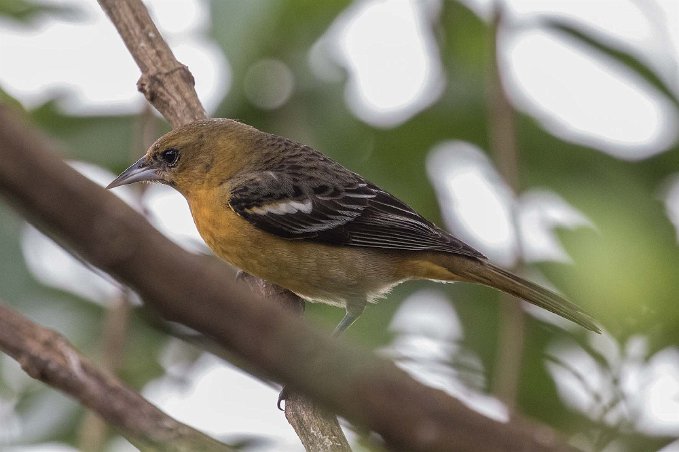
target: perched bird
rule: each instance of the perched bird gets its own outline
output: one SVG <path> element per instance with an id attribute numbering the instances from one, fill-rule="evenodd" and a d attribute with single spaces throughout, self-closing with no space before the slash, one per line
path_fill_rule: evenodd
<path id="1" fill-rule="evenodd" d="M 109 184 L 109 188 L 137 182 L 155 182 L 170 185 L 186 198 L 199 233 L 217 255 L 240 269 L 288 289 L 309 301 L 324 303 L 345 308 L 345 315 L 334 331 L 336 335 L 345 330 L 360 316 L 368 302 L 374 302 L 396 285 L 407 280 L 466 281 L 490 286 L 539 306 L 596 332 L 600 331 L 596 323 L 577 306 L 552 292 L 490 263 L 484 255 L 427 220 L 397 198 L 312 148 L 229 119 L 209 119 L 194 122 L 176 129 L 159 138 L 140 159 Z"/>

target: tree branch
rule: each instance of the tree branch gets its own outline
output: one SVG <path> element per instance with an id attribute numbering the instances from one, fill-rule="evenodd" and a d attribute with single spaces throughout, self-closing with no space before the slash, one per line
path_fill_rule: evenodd
<path id="1" fill-rule="evenodd" d="M 142 73 L 137 85 L 139 90 L 174 127 L 206 117 L 206 113 L 201 104 L 194 89 L 194 78 L 186 66 L 177 61 L 172 52 L 153 22 L 146 8 L 140 0 L 99 0 L 100 5 L 104 9 L 115 26 Z M 299 435 L 304 435 L 309 442 L 316 432 L 319 436 L 316 445 L 321 446 L 328 443 L 343 444 L 343 450 L 350 450 L 348 443 L 336 419 L 327 414 L 316 419 L 314 429 L 303 433 L 299 430 L 304 424 L 303 420 L 307 420 L 324 411 L 314 407 L 313 401 L 300 397 L 295 397 L 285 402 L 286 416 Z M 262 280 L 251 278 L 253 289 L 262 297 L 275 299 L 289 306 L 301 314 L 303 310 L 304 302 L 294 294 Z M 322 423 L 326 423 L 324 428 L 315 428 Z"/>
<path id="2" fill-rule="evenodd" d="M 294 429 L 307 451 L 330 451 L 334 452 L 351 451 L 350 447 L 344 435 L 339 436 L 335 433 L 341 428 L 335 415 L 314 403 L 308 398 L 296 393 L 290 393 L 287 398 L 286 403 L 285 416 Z"/>
<path id="3" fill-rule="evenodd" d="M 116 299 L 112 300 L 106 310 L 101 337 L 101 357 L 99 361 L 99 368 L 116 378 L 123 362 L 123 351 L 128 328 L 131 306 L 129 299 L 130 290 L 123 290 Z M 107 426 L 101 416 L 92 411 L 88 411 L 84 417 L 79 428 L 78 437 L 78 448 L 84 452 L 94 452 L 102 450 L 106 440 L 107 432 Z"/>
<path id="4" fill-rule="evenodd" d="M 132 443 L 143 450 L 184 451 L 229 451 L 233 449 L 173 419 L 148 402 L 136 392 L 125 386 L 112 376 L 99 370 L 85 358 L 79 354 L 65 338 L 56 332 L 37 325 L 4 305 L 0 305 L 0 349 L 18 361 L 23 369 L 31 376 L 61 390 L 77 399 L 84 405 L 96 412 L 109 423 L 114 426 Z"/>
<path id="5" fill-rule="evenodd" d="M 446 450 L 453 446 L 461 450 L 475 450 L 482 438 L 484 450 L 564 450 L 557 436 L 550 428 L 536 425 L 518 419 L 508 423 L 497 422 L 469 409 L 441 391 L 419 384 L 390 362 L 331 338 L 314 330 L 276 303 L 262 301 L 241 285 L 225 277 L 224 265 L 218 262 L 206 263 L 201 257 L 186 252 L 164 237 L 142 217 L 121 201 L 66 165 L 39 132 L 29 128 L 6 108 L 0 108 L 0 193 L 34 224 L 68 249 L 137 291 L 147 304 L 166 318 L 186 325 L 206 335 L 272 379 L 286 383 L 360 425 L 364 425 L 381 434 L 391 448 L 406 450 Z"/>
<path id="6" fill-rule="evenodd" d="M 150 17 L 148 11 L 140 0 L 99 0 L 99 4 L 110 18 L 141 71 L 142 75 L 137 84 L 139 91 L 143 93 L 149 102 L 175 127 L 200 119 L 206 118 L 206 113 L 199 100 L 194 88 L 194 79 L 188 68 L 177 60 Z"/>
<path id="7" fill-rule="evenodd" d="M 489 73 L 486 81 L 490 146 L 497 167 L 502 177 L 515 194 L 519 194 L 519 153 L 514 109 L 509 101 L 500 73 L 500 56 L 498 50 L 498 34 L 503 16 L 503 7 L 499 2 L 495 8 L 491 31 L 491 46 L 488 64 Z M 516 408 L 525 343 L 525 328 L 526 316 L 521 305 L 509 295 L 502 293 L 500 303 L 500 316 L 496 363 L 493 381 L 493 391 L 497 397 L 505 403 L 512 416 Z M 517 209 L 512 207 L 511 212 L 517 247 L 518 259 L 512 270 L 518 273 L 522 265 L 521 252 L 522 254 L 521 237 L 518 229 L 519 225 L 516 218 Z"/>
<path id="8" fill-rule="evenodd" d="M 311 451 L 331 451 L 335 452 L 352 451 L 335 415 L 327 410 L 317 405 L 314 400 L 301 394 L 288 391 L 285 403 L 285 414 L 286 418 L 300 439 L 306 450 Z M 265 299 L 274 300 L 296 315 L 301 316 L 304 310 L 304 303 L 293 293 L 246 273 L 239 273 L 239 277 L 246 282 L 251 289 Z"/>

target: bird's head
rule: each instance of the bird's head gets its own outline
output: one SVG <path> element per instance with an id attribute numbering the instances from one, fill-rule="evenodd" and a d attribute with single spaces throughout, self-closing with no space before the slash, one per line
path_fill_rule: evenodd
<path id="1" fill-rule="evenodd" d="M 170 185 L 185 195 L 191 190 L 223 182 L 243 167 L 249 152 L 242 151 L 252 146 L 252 140 L 259 131 L 251 127 L 236 121 L 227 119 L 210 119 L 193 122 L 175 129 L 159 138 L 156 142 L 152 144 L 144 155 L 123 172 L 107 186 L 108 189 L 137 182 L 152 182 Z"/>

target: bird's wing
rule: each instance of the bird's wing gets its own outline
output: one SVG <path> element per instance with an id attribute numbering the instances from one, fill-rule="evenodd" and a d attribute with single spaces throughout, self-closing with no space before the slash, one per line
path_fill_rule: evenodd
<path id="1" fill-rule="evenodd" d="M 483 258 L 482 254 L 431 223 L 395 197 L 373 185 L 354 173 L 345 170 L 340 174 L 325 174 L 322 179 L 308 174 L 270 171 L 252 172 L 236 177 L 230 189 L 229 206 L 237 213 L 255 226 L 272 234 L 288 239 L 302 239 L 329 244 L 400 250 L 451 252 L 472 257 Z"/>

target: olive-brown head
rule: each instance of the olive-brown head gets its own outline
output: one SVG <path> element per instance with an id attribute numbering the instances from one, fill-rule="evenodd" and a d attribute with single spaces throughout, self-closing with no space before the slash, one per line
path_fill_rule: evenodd
<path id="1" fill-rule="evenodd" d="M 151 145 L 145 154 L 122 173 L 106 187 L 108 189 L 137 182 L 152 182 L 170 185 L 186 196 L 192 190 L 221 183 L 247 165 L 256 135 L 263 132 L 236 121 L 227 119 L 208 119 L 194 122 L 178 128 L 164 135 Z"/>

